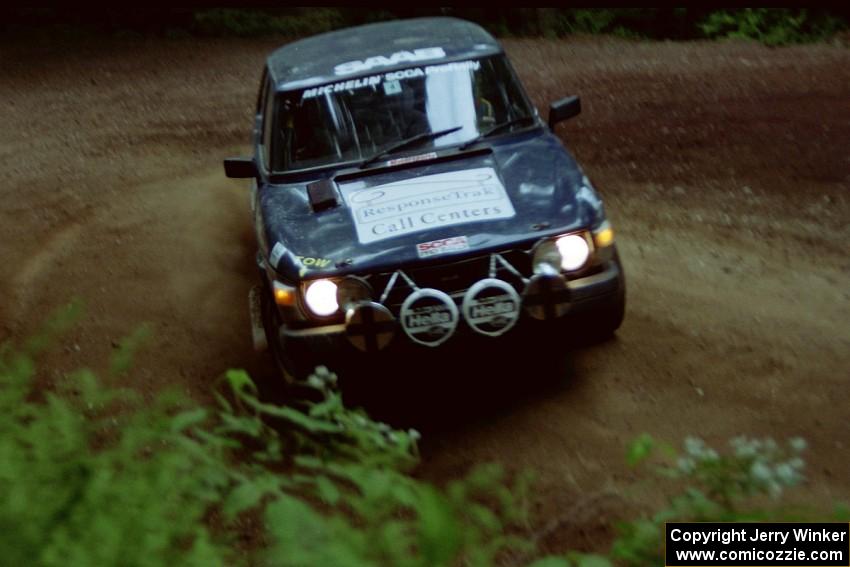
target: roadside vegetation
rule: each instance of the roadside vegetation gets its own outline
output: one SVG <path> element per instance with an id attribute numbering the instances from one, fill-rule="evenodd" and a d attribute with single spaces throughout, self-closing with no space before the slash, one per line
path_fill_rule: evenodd
<path id="1" fill-rule="evenodd" d="M 711 521 L 830 517 L 847 522 L 847 508 L 826 514 L 786 507 L 781 499 L 786 490 L 803 482 L 805 440 L 793 439 L 786 446 L 770 440 L 734 439 L 725 453 L 715 451 L 696 438 L 686 438 L 682 452 L 641 435 L 625 455 L 631 465 L 656 468 L 643 483 L 657 478 L 675 489 L 667 503 L 641 517 L 622 522 L 611 548 L 592 554 L 569 552 L 557 557 L 540 557 L 535 544 L 536 519 L 528 513 L 532 483 L 530 475 L 507 475 L 497 466 L 483 465 L 439 488 L 411 476 L 418 460 L 416 431 L 400 431 L 342 403 L 334 375 L 321 368 L 309 379 L 315 401 L 286 406 L 270 404 L 258 398 L 255 385 L 244 371 L 230 370 L 222 377 L 215 407 L 204 407 L 168 392 L 146 401 L 115 383 L 121 375 L 132 371 L 132 354 L 144 344 L 148 331 L 143 327 L 118 345 L 105 378 L 82 369 L 64 377 L 51 392 L 33 388 L 39 354 L 58 342 L 80 310 L 72 305 L 50 321 L 43 333 L 20 346 L 2 345 L 0 364 L 0 556 L 10 565 L 108 566 L 183 565 L 377 566 L 522 565 L 546 567 L 660 564 L 664 521 L 678 520 Z"/>
<path id="2" fill-rule="evenodd" d="M 230 8 L 174 8 L 170 10 L 146 8 L 130 11 L 102 6 L 55 8 L 19 6 L 0 25 L 8 33 L 35 28 L 72 36 L 109 33 L 125 36 L 157 34 L 173 37 L 200 35 L 249 37 L 268 36 L 295 38 L 361 24 L 397 18 L 444 15 L 476 21 L 497 36 L 562 38 L 577 34 L 605 34 L 633 39 L 678 40 L 709 39 L 749 39 L 773 46 L 828 40 L 847 31 L 850 13 L 847 9 L 765 8 L 712 9 L 704 8 L 624 8 L 602 9 L 558 8 L 386 8 L 378 9 L 313 7 L 252 9 Z"/>

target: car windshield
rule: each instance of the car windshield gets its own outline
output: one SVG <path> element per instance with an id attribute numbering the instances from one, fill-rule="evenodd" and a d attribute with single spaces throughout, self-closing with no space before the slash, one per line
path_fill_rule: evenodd
<path id="1" fill-rule="evenodd" d="M 278 99 L 276 139 L 273 143 L 272 167 L 274 171 L 284 172 L 368 159 L 406 140 L 423 134 L 421 142 L 403 149 L 437 148 L 460 144 L 473 139 L 500 124 L 535 115 L 533 109 L 504 56 L 500 55 L 434 65 L 426 65 L 354 78 L 304 90 L 282 92 Z M 427 133 L 437 133 L 445 130 L 454 130 L 443 135 L 428 137 Z M 528 121 L 519 120 L 517 126 L 528 126 Z"/>

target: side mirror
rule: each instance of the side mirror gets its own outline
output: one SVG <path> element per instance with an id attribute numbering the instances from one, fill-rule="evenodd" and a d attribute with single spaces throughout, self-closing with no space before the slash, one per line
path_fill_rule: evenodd
<path id="1" fill-rule="evenodd" d="M 224 161 L 224 165 L 225 175 L 229 178 L 255 178 L 259 176 L 259 171 L 253 158 L 226 158 Z"/>
<path id="2" fill-rule="evenodd" d="M 550 129 L 554 129 L 555 125 L 559 122 L 563 121 L 578 115 L 581 111 L 581 104 L 579 96 L 570 96 L 551 103 L 549 111 L 548 122 Z"/>

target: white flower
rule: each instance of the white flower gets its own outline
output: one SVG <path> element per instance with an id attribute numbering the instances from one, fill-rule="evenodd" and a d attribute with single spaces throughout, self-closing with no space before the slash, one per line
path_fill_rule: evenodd
<path id="1" fill-rule="evenodd" d="M 768 482 L 767 488 L 768 492 L 772 498 L 776 499 L 781 495 L 782 491 L 782 486 L 778 483 L 774 481 Z"/>
<path id="2" fill-rule="evenodd" d="M 797 483 L 798 477 L 797 473 L 789 463 L 782 463 L 777 466 L 775 470 L 775 475 L 779 482 L 787 486 L 791 486 Z"/>
<path id="3" fill-rule="evenodd" d="M 681 472 L 685 474 L 689 474 L 693 472 L 695 465 L 694 460 L 688 457 L 680 457 L 677 461 L 677 467 Z"/>
<path id="4" fill-rule="evenodd" d="M 705 445 L 703 440 L 699 438 L 689 436 L 685 438 L 684 443 L 685 449 L 687 453 L 693 456 L 700 456 Z"/>
<path id="5" fill-rule="evenodd" d="M 750 468 L 750 475 L 756 480 L 763 483 L 767 483 L 771 481 L 773 476 L 773 472 L 763 461 L 755 461 Z"/>
<path id="6" fill-rule="evenodd" d="M 789 440 L 789 444 L 793 451 L 798 452 L 798 453 L 804 451 L 807 447 L 807 443 L 805 439 L 801 437 L 795 437 Z"/>
<path id="7" fill-rule="evenodd" d="M 708 448 L 702 453 L 702 459 L 706 461 L 715 461 L 719 459 L 718 453 L 714 449 Z"/>
<path id="8" fill-rule="evenodd" d="M 731 445 L 737 458 L 744 459 L 750 458 L 755 456 L 757 452 L 757 447 L 755 442 L 743 436 L 734 438 L 730 442 Z"/>

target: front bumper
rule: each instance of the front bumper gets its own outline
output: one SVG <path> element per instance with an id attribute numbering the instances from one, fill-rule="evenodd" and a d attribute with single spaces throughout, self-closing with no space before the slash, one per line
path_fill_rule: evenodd
<path id="1" fill-rule="evenodd" d="M 540 322 L 528 315 L 531 313 L 528 296 L 523 296 L 519 320 L 515 326 L 499 338 L 511 337 L 522 333 L 526 330 L 544 326 L 552 321 L 568 321 L 603 308 L 622 298 L 625 287 L 624 273 L 618 256 L 615 251 L 612 260 L 607 262 L 595 273 L 571 280 L 558 276 L 568 291 L 556 299 L 563 304 L 557 311 L 551 311 Z M 320 357 L 327 355 L 339 356 L 346 352 L 360 354 L 347 339 L 345 322 L 304 328 L 292 328 L 283 323 L 278 330 L 278 341 L 285 350 L 303 352 L 307 349 Z M 448 341 L 452 342 L 463 340 L 487 341 L 493 339 L 473 331 L 470 325 L 460 320 Z M 398 348 L 400 343 L 411 343 L 400 330 L 387 348 Z M 450 294 L 456 305 L 460 306 L 464 293 Z"/>

